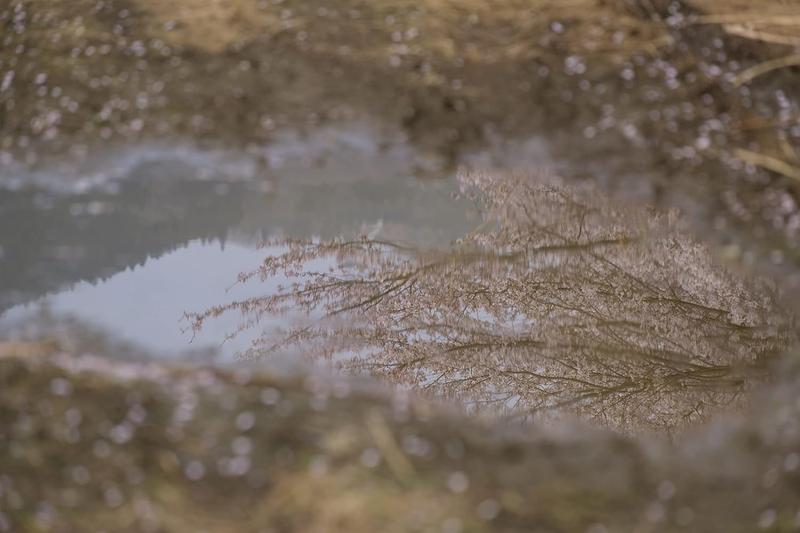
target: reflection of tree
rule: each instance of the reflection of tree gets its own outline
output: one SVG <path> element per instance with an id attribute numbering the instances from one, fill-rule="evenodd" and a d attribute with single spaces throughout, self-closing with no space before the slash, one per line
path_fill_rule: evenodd
<path id="1" fill-rule="evenodd" d="M 752 376 L 762 375 L 763 362 L 788 342 L 790 324 L 778 308 L 766 283 L 748 283 L 713 265 L 706 249 L 677 231 L 675 217 L 638 210 L 621 210 L 590 194 L 516 179 L 469 177 L 463 183 L 484 213 L 484 223 L 446 252 L 426 252 L 379 240 L 287 241 L 282 254 L 267 258 L 258 270 L 240 276 L 242 282 L 285 274 L 294 282 L 267 296 L 223 305 L 192 317 L 196 329 L 206 320 L 231 310 L 243 314 L 242 328 L 254 327 L 263 316 L 298 310 L 325 316 L 322 320 L 305 323 L 277 337 L 266 335 L 253 346 L 252 354 L 296 347 L 312 353 L 343 357 L 341 365 L 465 402 L 474 408 L 489 407 L 520 417 L 566 410 L 619 427 L 675 428 L 700 418 L 708 408 L 737 402 Z"/>

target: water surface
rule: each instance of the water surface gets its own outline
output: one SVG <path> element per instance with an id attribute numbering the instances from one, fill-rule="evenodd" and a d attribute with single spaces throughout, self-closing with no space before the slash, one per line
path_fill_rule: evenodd
<path id="1" fill-rule="evenodd" d="M 208 307 L 227 297 L 255 295 L 238 291 L 226 292 L 239 273 L 268 253 L 258 247 L 272 236 L 333 237 L 345 233 L 379 235 L 430 245 L 447 244 L 475 219 L 466 202 L 453 199 L 453 180 L 420 180 L 414 176 L 414 153 L 402 142 L 388 143 L 365 126 L 351 126 L 333 130 L 322 130 L 309 137 L 291 136 L 254 154 L 172 147 L 134 146 L 69 167 L 56 167 L 32 173 L 13 168 L 3 173 L 4 190 L 0 199 L 0 250 L 0 308 L 6 331 L 42 310 L 79 319 L 161 354 L 177 354 L 190 349 L 219 347 L 228 356 L 242 349 L 239 339 L 220 345 L 230 323 L 192 340 L 180 320 L 185 311 Z"/>

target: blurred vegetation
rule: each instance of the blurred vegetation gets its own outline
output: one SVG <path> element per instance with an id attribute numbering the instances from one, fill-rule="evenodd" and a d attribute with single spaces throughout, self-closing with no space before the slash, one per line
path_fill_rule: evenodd
<path id="1" fill-rule="evenodd" d="M 280 379 L 245 371 L 228 372 L 209 368 L 169 368 L 163 365 L 110 363 L 105 359 L 71 355 L 31 345 L 6 348 L 0 360 L 0 531 L 334 532 L 415 531 L 795 531 L 800 519 L 800 406 L 795 395 L 800 374 L 796 362 L 783 367 L 781 380 L 745 416 L 722 420 L 676 446 L 639 442 L 613 434 L 576 427 L 553 433 L 530 428 L 525 431 L 461 416 L 398 392 L 390 396 L 356 383 L 328 378 Z"/>
<path id="2" fill-rule="evenodd" d="M 328 123 L 368 118 L 401 132 L 432 161 L 433 175 L 459 165 L 462 156 L 497 139 L 522 139 L 545 132 L 575 179 L 596 179 L 613 191 L 629 187 L 632 175 L 647 188 L 647 200 L 659 206 L 692 206 L 693 228 L 734 258 L 750 257 L 780 284 L 800 268 L 798 60 L 800 3 L 794 0 L 548 0 L 379 0 L 0 0 L 0 165 L 35 168 L 65 154 L 76 158 L 120 144 L 177 137 L 254 152 L 284 128 L 309 129 Z M 771 361 L 773 381 L 745 413 L 712 423 L 674 445 L 587 429 L 518 428 L 464 416 L 397 392 L 393 396 L 341 379 L 276 378 L 249 371 L 125 363 L 86 356 L 58 344 L 4 343 L 0 345 L 0 531 L 334 531 L 351 532 L 396 531 L 793 531 L 800 527 L 800 371 L 796 360 Z"/>

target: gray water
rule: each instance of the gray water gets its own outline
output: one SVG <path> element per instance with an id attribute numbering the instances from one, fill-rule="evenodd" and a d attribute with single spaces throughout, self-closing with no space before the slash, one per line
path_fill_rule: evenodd
<path id="1" fill-rule="evenodd" d="M 288 236 L 297 238 L 372 235 L 428 246 L 443 245 L 462 234 L 476 218 L 467 202 L 453 198 L 456 189 L 452 175 L 435 180 L 414 177 L 419 159 L 401 139 L 385 139 L 366 125 L 351 125 L 335 129 L 323 129 L 310 136 L 289 135 L 255 154 L 182 146 L 131 145 L 114 153 L 93 153 L 77 163 L 55 165 L 31 172 L 7 166 L 0 177 L 0 331 L 11 340 L 50 334 L 59 327 L 103 332 L 132 347 L 129 351 L 165 357 L 222 355 L 226 359 L 246 348 L 250 340 L 246 334 L 221 342 L 236 326 L 235 320 L 221 319 L 193 338 L 182 314 L 204 309 L 228 299 L 253 296 L 269 287 L 232 287 L 239 273 L 258 264 L 270 251 L 260 247 L 271 238 Z"/>

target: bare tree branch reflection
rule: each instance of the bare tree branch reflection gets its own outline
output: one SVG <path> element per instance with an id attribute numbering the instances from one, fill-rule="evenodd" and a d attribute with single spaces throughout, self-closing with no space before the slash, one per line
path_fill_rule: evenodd
<path id="1" fill-rule="evenodd" d="M 265 296 L 225 304 L 189 317 L 198 331 L 206 320 L 233 311 L 243 317 L 240 330 L 256 327 L 264 317 L 302 312 L 310 318 L 288 331 L 266 332 L 252 347 L 250 356 L 290 349 L 333 359 L 348 370 L 368 373 L 436 395 L 457 399 L 473 410 L 491 409 L 514 417 L 549 416 L 566 411 L 620 428 L 672 430 L 703 418 L 712 408 L 739 403 L 750 384 L 766 377 L 766 362 L 792 340 L 792 319 L 778 307 L 773 289 L 765 280 L 746 281 L 713 264 L 708 250 L 679 231 L 676 216 L 643 209 L 620 209 L 589 192 L 538 184 L 524 178 L 495 178 L 479 175 L 462 177 L 465 194 L 473 196 L 483 215 L 483 224 L 444 252 L 426 251 L 383 240 L 281 241 L 282 253 L 266 258 L 260 268 L 239 276 L 242 283 L 286 275 L 292 282 Z"/>

